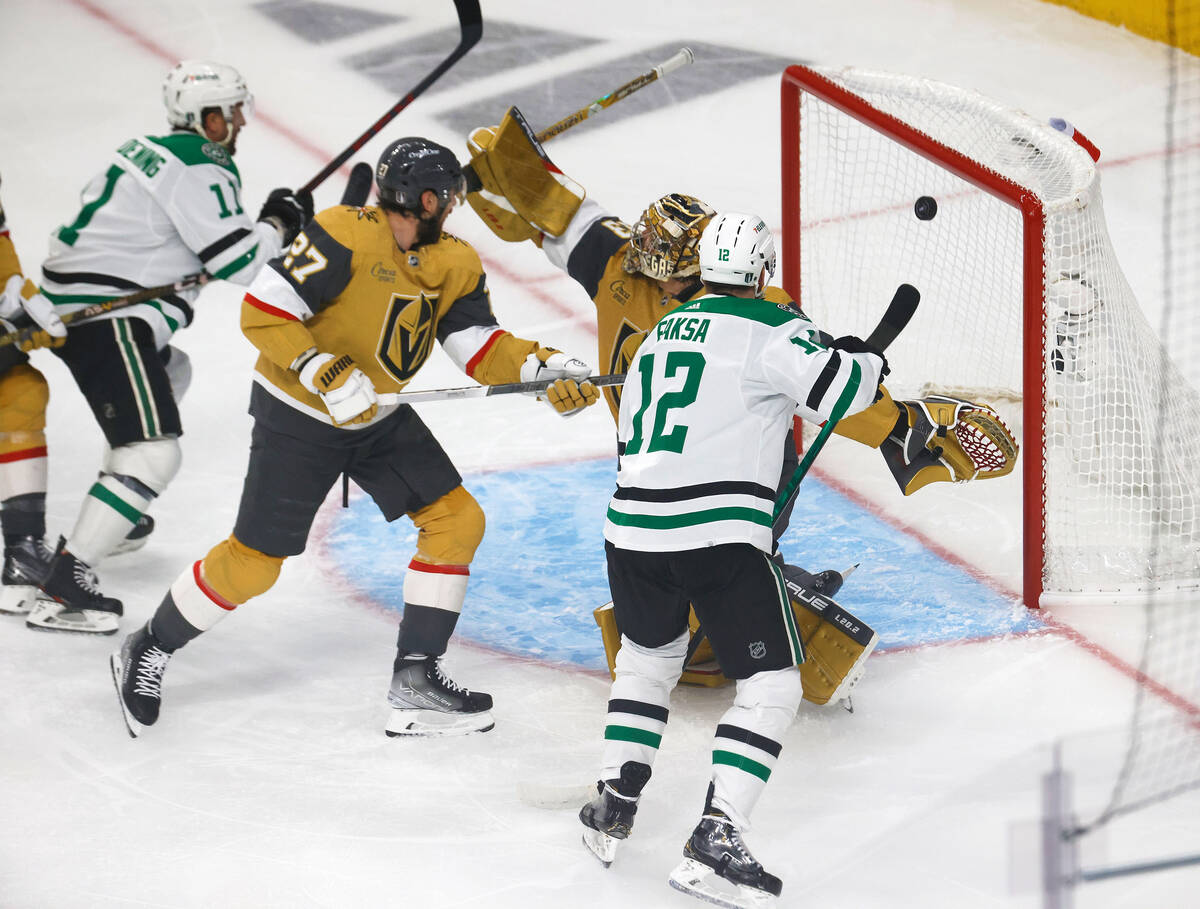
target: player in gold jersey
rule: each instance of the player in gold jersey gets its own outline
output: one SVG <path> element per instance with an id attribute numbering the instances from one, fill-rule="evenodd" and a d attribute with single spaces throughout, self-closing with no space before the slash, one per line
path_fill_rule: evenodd
<path id="1" fill-rule="evenodd" d="M 414 411 L 393 397 L 417 374 L 437 342 L 466 373 L 482 384 L 555 379 L 545 398 L 562 414 L 571 414 L 599 400 L 586 363 L 502 329 L 494 317 L 479 256 L 469 244 L 441 230 L 465 189 L 461 167 L 451 151 L 424 138 L 404 138 L 389 145 L 376 167 L 379 207 L 337 207 L 321 212 L 252 283 L 242 305 L 242 330 L 259 351 L 249 409 L 255 420 L 249 466 L 233 534 L 179 576 L 146 626 L 128 637 L 111 664 L 130 734 L 157 721 L 162 677 L 169 655 L 251 598 L 273 586 L 285 557 L 302 553 L 317 509 L 340 474 L 345 474 L 371 496 L 389 521 L 407 514 L 418 528 L 417 548 L 404 579 L 404 602 L 389 700 L 393 709 L 386 728 L 389 735 L 447 735 L 492 729 L 491 696 L 461 688 L 447 676 L 441 662 L 464 602 L 470 564 L 484 531 L 484 515 L 444 451 Z"/>

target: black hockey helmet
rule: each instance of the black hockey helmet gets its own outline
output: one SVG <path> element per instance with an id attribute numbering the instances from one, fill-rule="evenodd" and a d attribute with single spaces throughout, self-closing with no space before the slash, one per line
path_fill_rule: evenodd
<path id="1" fill-rule="evenodd" d="M 395 210 L 421 212 L 421 194 L 426 190 L 433 191 L 439 200 L 439 209 L 444 208 L 454 196 L 462 197 L 465 193 L 465 181 L 461 166 L 455 155 L 447 148 L 422 137 L 405 137 L 392 142 L 383 152 L 376 167 L 375 177 L 381 206 Z"/>

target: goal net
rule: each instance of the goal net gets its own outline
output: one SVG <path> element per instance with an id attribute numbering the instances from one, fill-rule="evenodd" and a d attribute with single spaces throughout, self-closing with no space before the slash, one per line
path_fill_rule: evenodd
<path id="1" fill-rule="evenodd" d="M 782 257 L 785 285 L 818 324 L 866 337 L 900 283 L 913 283 L 923 296 L 915 318 L 887 353 L 893 369 L 887 385 L 897 399 L 939 392 L 991 403 L 1020 428 L 1023 493 L 1023 593 L 1029 607 L 1098 596 L 1119 601 L 1200 588 L 1200 393 L 1172 361 L 1145 318 L 1118 264 L 1107 233 L 1097 170 L 1090 154 L 1068 134 L 968 90 L 915 78 L 852 69 L 822 70 L 792 65 L 782 83 L 783 232 Z"/>

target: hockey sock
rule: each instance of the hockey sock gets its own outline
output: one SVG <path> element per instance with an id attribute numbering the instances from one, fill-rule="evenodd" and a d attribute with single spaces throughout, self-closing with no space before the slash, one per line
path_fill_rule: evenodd
<path id="1" fill-rule="evenodd" d="M 690 631 L 686 627 L 682 634 L 668 644 L 658 648 L 644 647 L 623 636 L 621 648 L 616 657 L 616 676 L 611 689 L 604 738 L 601 779 L 612 779 L 620 776 L 621 769 L 628 760 L 652 766 L 668 721 L 670 693 L 677 683 L 681 674 Z"/>
<path id="2" fill-rule="evenodd" d="M 44 492 L 12 496 L 0 503 L 0 526 L 6 546 L 14 545 L 19 538 L 31 536 L 41 539 L 45 536 L 45 506 L 46 496 Z"/>
<path id="3" fill-rule="evenodd" d="M 459 564 L 434 564 L 412 559 L 405 576 L 403 591 L 405 606 L 398 633 L 396 666 L 409 655 L 418 653 L 437 656 L 445 652 L 449 640 L 452 635 L 464 602 L 470 567 Z"/>
<path id="4" fill-rule="evenodd" d="M 92 567 L 109 554 L 127 535 L 148 508 L 156 494 L 148 487 L 133 478 L 104 473 L 88 492 L 73 530 L 67 543 L 67 549 L 80 560 Z"/>
<path id="5" fill-rule="evenodd" d="M 738 682 L 734 704 L 726 711 L 717 727 L 712 754 L 712 792 L 709 803 L 727 814 L 738 828 L 749 828 L 749 817 L 771 775 L 782 749 L 782 739 L 792 723 L 802 695 L 802 685 L 798 668 L 793 668 L 759 673 Z"/>

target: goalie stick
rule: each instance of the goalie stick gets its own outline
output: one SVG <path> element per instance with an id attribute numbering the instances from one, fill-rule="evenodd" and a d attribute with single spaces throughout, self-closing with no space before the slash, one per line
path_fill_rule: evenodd
<path id="1" fill-rule="evenodd" d="M 92 304 L 61 317 L 63 324 L 68 326 L 72 323 L 192 288 L 202 286 L 213 278 L 207 272 L 199 272 L 184 277 L 173 283 L 143 289 L 126 296 Z M 39 326 L 33 325 L 0 337 L 0 347 L 11 344 L 17 344 L 28 339 L 38 332 L 44 330 Z"/>
<path id="2" fill-rule="evenodd" d="M 378 394 L 380 404 L 404 403 L 408 404 L 518 393 L 535 393 L 545 391 L 559 379 L 548 379 L 535 381 L 489 385 L 482 385 L 421 391 Z M 626 373 L 592 376 L 584 380 L 598 387 L 624 384 Z"/>
<path id="3" fill-rule="evenodd" d="M 460 26 L 461 36 L 458 44 L 447 57 L 432 70 L 413 88 L 361 135 L 317 173 L 302 189 L 311 192 L 372 138 L 467 53 L 481 39 L 483 28 L 479 0 L 454 0 Z"/>
<path id="4" fill-rule="evenodd" d="M 565 117 L 548 127 L 534 134 L 522 117 L 519 122 L 523 130 L 531 136 L 534 148 L 541 152 L 541 144 L 573 127 L 671 72 L 695 61 L 694 53 L 690 48 L 684 47 L 669 58 L 653 68 Z M 482 189 L 479 179 L 470 165 L 463 167 L 469 193 Z"/>

